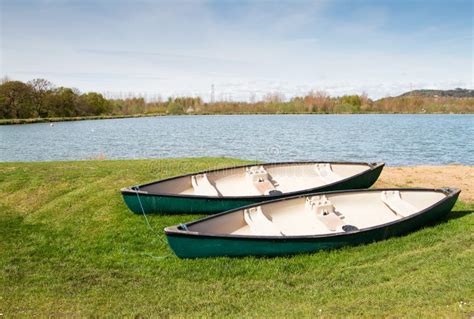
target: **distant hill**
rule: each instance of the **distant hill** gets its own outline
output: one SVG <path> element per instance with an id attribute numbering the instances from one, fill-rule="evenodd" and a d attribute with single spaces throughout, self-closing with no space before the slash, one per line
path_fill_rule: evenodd
<path id="1" fill-rule="evenodd" d="M 410 96 L 435 97 L 446 97 L 465 98 L 474 97 L 474 90 L 458 88 L 457 88 L 453 90 L 433 90 L 427 89 L 409 91 L 399 96 L 401 97 Z"/>

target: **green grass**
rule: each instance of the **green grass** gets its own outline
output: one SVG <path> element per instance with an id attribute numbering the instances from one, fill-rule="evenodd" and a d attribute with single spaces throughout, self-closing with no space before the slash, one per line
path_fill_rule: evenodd
<path id="1" fill-rule="evenodd" d="M 123 203 L 119 191 L 121 187 L 193 171 L 241 163 L 237 160 L 204 158 L 183 160 L 96 161 L 38 163 L 0 163 L 0 312 L 4 317 L 31 316 L 103 315 L 116 316 L 163 316 L 300 317 L 454 317 L 466 318 L 474 312 L 474 224 L 473 203 L 458 203 L 453 211 L 441 222 L 405 236 L 367 245 L 292 257 L 262 258 L 180 260 L 172 254 L 164 239 L 162 229 L 166 226 L 195 219 L 201 216 L 154 216 L 149 218 L 155 232 L 148 229 L 142 216 L 131 214 Z"/>

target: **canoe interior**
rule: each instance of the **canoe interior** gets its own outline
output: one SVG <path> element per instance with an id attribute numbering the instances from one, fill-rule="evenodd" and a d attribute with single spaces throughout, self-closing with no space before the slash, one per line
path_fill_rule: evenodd
<path id="1" fill-rule="evenodd" d="M 267 164 L 257 165 L 252 168 L 257 173 L 252 177 L 248 167 L 241 167 L 212 171 L 205 174 L 190 175 L 167 180 L 143 186 L 139 189 L 150 193 L 161 194 L 194 195 L 200 195 L 212 197 L 239 196 L 253 196 L 268 195 L 272 191 L 276 191 L 276 194 L 288 193 L 325 186 L 370 170 L 372 168 L 367 164 L 321 163 L 299 163 L 297 164 Z M 255 178 L 258 174 L 264 178 Z"/>
<path id="2" fill-rule="evenodd" d="M 344 233 L 348 228 L 362 230 L 399 220 L 417 213 L 443 200 L 447 195 L 440 191 L 412 191 L 408 190 L 386 191 L 381 191 L 368 191 L 337 193 L 327 193 L 324 198 L 320 195 L 294 198 L 272 202 L 220 215 L 190 224 L 188 230 L 195 233 L 219 235 L 268 236 L 305 236 Z"/>

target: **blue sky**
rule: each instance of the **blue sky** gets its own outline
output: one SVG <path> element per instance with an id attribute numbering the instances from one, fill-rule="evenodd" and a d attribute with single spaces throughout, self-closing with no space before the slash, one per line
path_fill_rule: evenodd
<path id="1" fill-rule="evenodd" d="M 261 96 L 269 92 L 281 92 L 287 97 L 304 94 L 311 90 L 322 90 L 334 95 L 364 92 L 375 98 L 418 88 L 473 88 L 473 1 L 362 1 L 185 1 L 69 1 L 65 0 L 21 1 L 1 0 L 0 75 L 24 81 L 38 77 L 47 78 L 57 85 L 77 87 L 82 91 L 99 91 L 111 96 L 141 95 L 148 97 L 178 95 L 200 95 L 208 100 L 213 83 L 216 97 L 235 100 Z"/>

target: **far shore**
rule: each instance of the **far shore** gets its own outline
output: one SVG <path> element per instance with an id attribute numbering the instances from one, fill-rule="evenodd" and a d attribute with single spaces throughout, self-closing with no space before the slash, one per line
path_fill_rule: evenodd
<path id="1" fill-rule="evenodd" d="M 76 121 L 93 120 L 116 119 L 151 117 L 172 116 L 189 116 L 212 115 L 440 115 L 447 114 L 454 115 L 452 114 L 460 115 L 473 114 L 471 113 L 443 113 L 439 112 L 435 113 L 414 113 L 410 112 L 402 113 L 378 113 L 374 112 L 360 113 L 322 113 L 306 112 L 284 113 L 276 113 L 254 112 L 250 113 L 240 112 L 228 112 L 226 113 L 193 113 L 177 114 L 157 113 L 141 114 L 119 115 L 103 115 L 93 116 L 71 117 L 32 118 L 20 119 L 0 119 L 0 125 L 10 125 L 27 124 L 42 123 L 63 122 Z"/>

